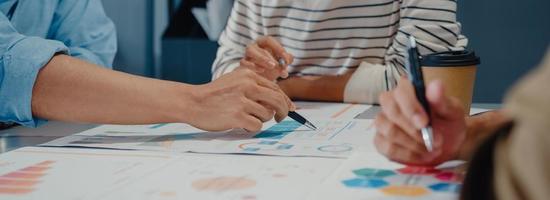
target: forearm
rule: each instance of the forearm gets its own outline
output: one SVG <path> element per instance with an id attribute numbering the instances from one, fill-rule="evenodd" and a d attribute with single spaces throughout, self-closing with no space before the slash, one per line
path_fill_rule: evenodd
<path id="1" fill-rule="evenodd" d="M 351 76 L 352 72 L 346 74 L 337 76 L 307 76 L 291 77 L 285 80 L 279 81 L 278 84 L 281 88 L 291 99 L 296 100 L 307 100 L 341 102 L 343 101 L 345 87 L 347 82 Z"/>
<path id="2" fill-rule="evenodd" d="M 466 139 L 459 152 L 458 159 L 465 160 L 469 160 L 479 145 L 486 139 L 493 134 L 500 128 L 512 120 L 501 110 L 497 110 L 484 113 L 476 116 L 468 117 L 466 121 L 467 123 Z"/>
<path id="3" fill-rule="evenodd" d="M 32 102 L 32 111 L 34 116 L 47 119 L 56 120 L 78 122 L 120 124 L 138 124 L 149 123 L 180 122 L 184 120 L 185 115 L 182 111 L 189 107 L 193 101 L 193 97 L 190 86 L 173 82 L 157 80 L 131 75 L 102 68 L 92 64 L 64 55 L 58 55 L 53 57 L 47 65 L 41 69 L 33 89 Z"/>

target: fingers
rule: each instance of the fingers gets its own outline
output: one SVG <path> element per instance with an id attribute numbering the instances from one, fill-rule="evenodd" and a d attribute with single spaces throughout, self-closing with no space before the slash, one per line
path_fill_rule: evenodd
<path id="1" fill-rule="evenodd" d="M 407 133 L 386 118 L 386 117 L 383 113 L 379 113 L 374 123 L 377 131 L 377 134 L 381 134 L 385 138 L 391 138 L 392 142 L 400 145 L 411 151 L 419 154 L 423 154 L 427 153 L 426 148 L 424 145 L 421 135 L 418 131 L 415 134 L 411 135 Z"/>
<path id="2" fill-rule="evenodd" d="M 399 106 L 404 117 L 410 120 L 414 126 L 418 129 L 424 128 L 428 123 L 428 116 L 421 105 L 418 101 L 416 95 L 414 86 L 404 77 L 402 77 L 399 86 L 393 91 L 395 98 L 396 102 Z"/>
<path id="3" fill-rule="evenodd" d="M 405 147 L 400 144 L 392 142 L 395 140 L 385 137 L 381 134 L 377 134 L 374 140 L 376 149 L 380 153 L 384 155 L 391 160 L 401 163 L 409 165 L 429 165 L 441 155 L 442 151 L 438 150 L 434 152 L 428 153 L 418 153 L 409 149 Z"/>
<path id="4" fill-rule="evenodd" d="M 256 41 L 261 48 L 267 49 L 273 53 L 277 59 L 282 58 L 285 60 L 286 64 L 291 64 L 293 61 L 293 56 L 286 52 L 286 51 L 282 45 L 272 37 L 268 36 L 266 37 L 262 37 Z"/>
<path id="5" fill-rule="evenodd" d="M 383 136 L 379 134 L 378 133 L 375 137 L 374 142 L 375 142 L 375 146 L 378 152 L 384 155 L 391 160 L 401 163 L 409 164 L 411 163 L 420 162 L 418 161 L 423 162 L 423 156 L 420 154 L 412 152 L 401 146 L 392 142 Z"/>
<path id="6" fill-rule="evenodd" d="M 294 110 L 296 109 L 293 102 L 292 101 L 280 88 L 277 84 L 266 79 L 262 77 L 258 76 L 254 76 L 257 83 L 261 86 L 269 88 L 279 93 L 283 96 L 284 100 L 285 103 L 286 101 L 287 106 L 290 110 Z M 286 115 L 285 116 L 286 118 Z"/>
<path id="7" fill-rule="evenodd" d="M 443 119 L 457 119 L 463 117 L 464 109 L 462 105 L 458 99 L 450 97 L 445 96 L 445 93 L 443 85 L 441 81 L 436 80 L 429 84 L 427 88 L 427 98 L 433 113 L 442 118 Z"/>
<path id="8" fill-rule="evenodd" d="M 274 115 L 273 109 L 269 106 L 264 106 L 256 102 L 246 99 L 247 102 L 245 103 L 246 107 L 245 109 L 247 113 L 257 118 L 263 122 L 266 122 L 272 119 Z"/>
<path id="9" fill-rule="evenodd" d="M 275 91 L 267 88 L 262 87 L 258 87 L 257 91 L 247 93 L 247 97 L 253 100 L 264 104 L 268 106 L 269 106 L 275 110 L 275 117 L 276 121 L 280 121 L 286 117 L 289 111 L 289 106 L 288 101 L 284 98 L 288 98 L 288 97 L 280 92 Z"/>
<path id="10" fill-rule="evenodd" d="M 289 75 L 286 69 L 288 65 L 292 63 L 294 59 L 292 55 L 287 52 L 281 44 L 272 37 L 268 36 L 260 37 L 254 44 L 247 46 L 246 58 L 257 65 L 264 67 L 268 69 L 272 69 L 276 71 L 275 77 L 287 78 Z M 278 60 L 282 58 L 285 62 L 282 67 Z"/>
<path id="11" fill-rule="evenodd" d="M 251 78 L 259 85 L 263 87 L 265 87 L 269 88 L 273 90 L 279 91 L 280 90 L 279 86 L 275 83 L 267 79 L 262 77 L 255 74 L 250 74 Z"/>
<path id="12" fill-rule="evenodd" d="M 251 62 L 244 59 L 241 59 L 240 62 L 240 66 L 245 67 L 257 73 L 263 73 L 265 72 L 265 68 L 257 66 L 257 65 Z"/>
<path id="13" fill-rule="evenodd" d="M 386 93 L 382 93 L 379 97 L 379 101 L 381 105 L 382 111 L 387 118 L 391 120 L 394 124 L 396 124 L 402 128 L 403 130 L 412 135 L 416 133 L 418 129 L 413 126 L 410 120 L 410 118 L 405 117 L 402 113 L 400 105 L 396 102 L 395 96 L 394 98 L 394 93 L 390 92 L 384 92 Z"/>
<path id="14" fill-rule="evenodd" d="M 238 122 L 239 127 L 244 129 L 248 132 L 257 132 L 261 130 L 263 123 L 257 118 L 253 116 L 249 115 L 244 115 L 238 118 L 239 122 L 239 124 Z"/>
<path id="15" fill-rule="evenodd" d="M 261 48 L 256 44 L 255 43 L 250 45 L 249 45 L 246 50 L 246 59 L 254 63 L 259 66 L 263 67 L 267 69 L 273 69 L 279 66 L 278 61 L 267 51 Z"/>

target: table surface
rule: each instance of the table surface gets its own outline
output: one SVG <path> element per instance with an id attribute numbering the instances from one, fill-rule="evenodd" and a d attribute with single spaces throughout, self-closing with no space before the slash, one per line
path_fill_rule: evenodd
<path id="1" fill-rule="evenodd" d="M 5 130 L 0 131 L 0 153 L 2 153 L 26 146 L 35 146 L 61 137 L 70 135 L 98 126 L 93 124 L 83 124 L 54 121 L 50 121 L 44 125 L 37 128 L 15 127 Z M 476 108 L 493 109 L 497 109 L 501 107 L 501 104 L 483 104 L 479 103 L 472 105 Z"/>

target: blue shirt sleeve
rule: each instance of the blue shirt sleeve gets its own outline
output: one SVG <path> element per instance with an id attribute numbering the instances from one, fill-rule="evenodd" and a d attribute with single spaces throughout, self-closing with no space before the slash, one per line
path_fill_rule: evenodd
<path id="1" fill-rule="evenodd" d="M 52 24 L 50 30 L 50 38 L 63 42 L 69 49 L 70 56 L 76 57 L 101 66 L 111 68 L 117 49 L 116 33 L 114 24 L 107 16 L 104 11 L 102 4 L 100 0 L 76 0 L 74 1 L 60 1 L 56 9 Z"/>
<path id="2" fill-rule="evenodd" d="M 29 37 L 18 33 L 4 14 L 0 14 L 0 121 L 7 122 L 13 122 L 28 126 L 36 127 L 41 120 L 33 118 L 31 107 L 32 90 L 39 71 L 56 53 L 68 53 L 68 49 L 62 42 L 35 37 Z"/>

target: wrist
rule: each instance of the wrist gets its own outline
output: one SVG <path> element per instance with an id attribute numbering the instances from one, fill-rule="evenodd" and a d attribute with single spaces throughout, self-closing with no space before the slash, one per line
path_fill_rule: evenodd
<path id="1" fill-rule="evenodd" d="M 464 160 L 469 160 L 479 145 L 484 142 L 486 138 L 487 138 L 493 134 L 503 125 L 509 122 L 510 120 L 502 111 L 498 110 L 487 112 L 477 116 L 467 117 L 466 121 L 467 123 L 466 137 L 464 143 L 461 148 L 458 155 L 459 159 Z"/>
<path id="2" fill-rule="evenodd" d="M 173 98 L 176 102 L 172 104 L 177 106 L 170 108 L 171 115 L 174 120 L 180 123 L 190 123 L 196 118 L 197 114 L 201 112 L 200 108 L 201 108 L 200 104 L 203 91 L 202 91 L 204 86 L 200 85 L 177 84 L 173 93 L 176 96 Z"/>
<path id="3" fill-rule="evenodd" d="M 462 160 L 469 160 L 473 150 L 474 150 L 476 145 L 475 145 L 479 131 L 480 130 L 482 125 L 483 125 L 482 119 L 475 117 L 466 117 L 466 125 L 465 136 L 464 141 L 459 150 L 457 154 L 457 159 Z"/>

